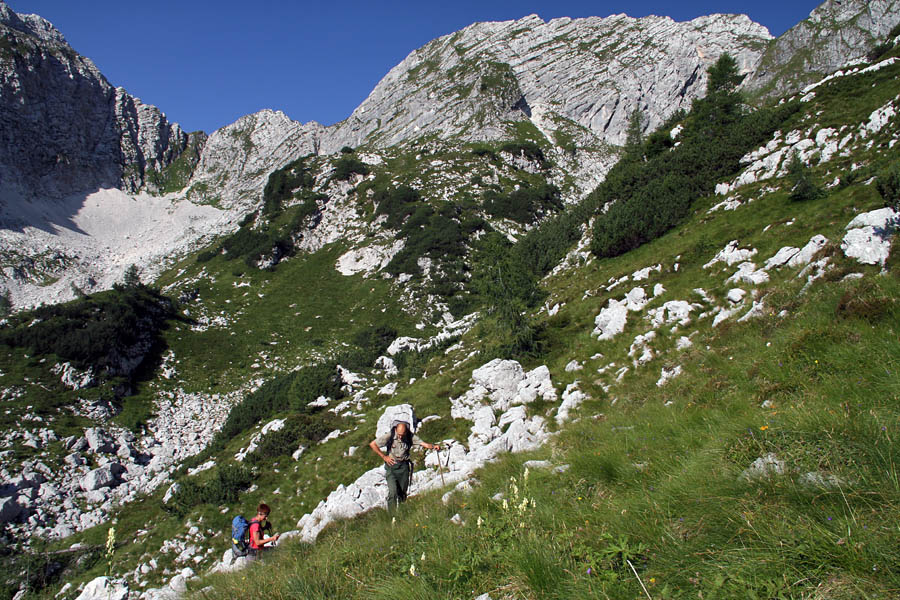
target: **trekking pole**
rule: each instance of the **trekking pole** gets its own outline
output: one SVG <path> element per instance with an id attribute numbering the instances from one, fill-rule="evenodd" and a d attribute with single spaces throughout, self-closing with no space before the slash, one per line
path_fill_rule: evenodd
<path id="1" fill-rule="evenodd" d="M 444 473 L 443 470 L 441 463 L 440 457 L 439 450 L 436 449 L 439 470 L 441 477 L 442 483 L 442 487 L 445 487 Z M 449 451 L 448 453 L 448 458 L 449 456 Z"/>
<path id="2" fill-rule="evenodd" d="M 446 464 L 445 466 L 447 471 L 449 472 L 449 460 L 450 458 L 449 449 L 453 442 L 449 442 L 447 447 L 447 451 Z"/>

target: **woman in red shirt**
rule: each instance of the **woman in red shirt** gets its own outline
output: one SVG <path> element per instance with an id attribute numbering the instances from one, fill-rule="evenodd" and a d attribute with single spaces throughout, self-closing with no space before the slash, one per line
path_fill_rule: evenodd
<path id="1" fill-rule="evenodd" d="M 257 516 L 250 521 L 249 534 L 250 548 L 249 555 L 255 556 L 266 549 L 265 545 L 274 542 L 280 538 L 280 533 L 270 537 L 263 537 L 262 532 L 271 528 L 271 524 L 267 521 L 270 510 L 269 506 L 263 502 L 258 505 Z"/>

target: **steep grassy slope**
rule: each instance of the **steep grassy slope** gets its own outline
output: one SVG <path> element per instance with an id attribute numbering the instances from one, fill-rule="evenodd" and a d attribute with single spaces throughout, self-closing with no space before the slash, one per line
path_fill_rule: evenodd
<path id="1" fill-rule="evenodd" d="M 554 316 L 538 313 L 546 343 L 543 357 L 560 389 L 575 380 L 591 398 L 582 405 L 582 418 L 537 455 L 512 457 L 482 471 L 474 493 L 454 496 L 446 506 L 435 493 L 416 499 L 394 523 L 381 511 L 328 529 L 313 546 L 285 546 L 262 568 L 213 579 L 204 597 L 248 597 L 262 593 L 278 597 L 474 597 L 487 591 L 494 598 L 638 597 L 644 584 L 652 597 L 892 597 L 899 590 L 893 529 L 900 510 L 896 469 L 898 335 L 898 281 L 895 258 L 884 273 L 844 257 L 837 244 L 852 216 L 885 205 L 867 177 L 850 177 L 843 160 L 814 167 L 813 175 L 819 183 L 844 175 L 825 198 L 807 203 L 789 202 L 790 181 L 778 178 L 739 189 L 745 205 L 731 211 L 707 212 L 719 199 L 700 200 L 689 222 L 659 239 L 620 257 L 573 266 L 547 279 L 548 305 L 562 305 Z M 637 352 L 628 356 L 636 335 L 648 333 L 647 319 L 631 317 L 623 333 L 608 342 L 590 334 L 597 311 L 635 285 L 662 285 L 666 291 L 647 305 L 646 312 L 672 299 L 696 300 L 700 286 L 718 307 L 736 284 L 724 281 L 736 268 L 702 267 L 733 238 L 766 259 L 786 244 L 801 248 L 815 233 L 834 241 L 822 251 L 833 267 L 810 285 L 798 267 L 775 270 L 752 294 L 766 306 L 759 317 L 737 323 L 750 306 L 714 327 L 710 312 L 686 325 L 655 328 L 654 358 L 636 366 Z M 888 71 L 876 79 L 859 77 L 824 91 L 791 126 L 854 126 L 898 92 Z M 420 402 L 436 390 L 457 396 L 459 374 L 484 362 L 477 358 L 467 362 L 435 361 L 450 372 L 431 376 L 424 388 L 412 387 L 402 398 Z M 898 159 L 888 142 L 896 127 L 846 160 L 873 175 Z M 570 467 L 565 472 L 523 471 L 522 462 L 533 457 Z M 648 280 L 609 289 L 611 283 L 658 263 Z M 753 462 L 772 453 L 770 468 L 742 476 Z M 658 385 L 661 370 L 680 366 L 683 372 L 668 384 Z M 462 340 L 469 348 L 483 346 L 477 331 Z M 690 334 L 691 346 L 678 351 L 676 341 Z M 838 109 L 854 97 L 854 110 Z M 582 369 L 566 372 L 573 358 Z M 465 525 L 449 522 L 458 512 Z M 504 493 L 507 506 L 493 497 Z"/>
<path id="2" fill-rule="evenodd" d="M 886 205 L 875 185 L 898 160 L 896 116 L 881 111 L 898 97 L 897 64 L 886 64 L 880 71 L 841 78 L 819 88 L 775 137 L 779 149 L 803 144 L 806 175 L 825 196 L 805 202 L 789 201 L 793 182 L 784 170 L 731 181 L 726 195 L 696 200 L 685 223 L 643 246 L 615 258 L 595 259 L 588 252 L 590 228 L 563 265 L 540 282 L 548 297 L 525 316 L 540 343 L 520 360 L 526 368 L 547 364 L 557 391 L 578 389 L 587 395 L 572 426 L 556 426 L 557 405 L 541 400 L 526 406 L 529 414 L 544 415 L 557 437 L 534 455 L 507 457 L 481 470 L 472 494 L 455 493 L 445 506 L 436 492 L 415 497 L 393 524 L 381 510 L 327 528 L 313 546 L 286 542 L 264 567 L 190 583 L 200 597 L 475 597 L 486 592 L 494 598 L 638 597 L 646 589 L 654 597 L 892 597 L 900 587 L 894 529 L 900 508 L 895 467 L 898 418 L 898 277 L 896 255 L 882 269 L 845 258 L 839 244 L 852 217 Z M 430 352 L 398 354 L 399 375 L 366 368 L 342 410 L 310 412 L 341 435 L 322 444 L 313 444 L 296 460 L 281 452 L 238 464 L 233 458 L 269 420 L 298 412 L 289 392 L 260 421 L 181 467 L 174 479 L 210 488 L 229 479 L 254 486 L 175 510 L 162 502 L 165 487 L 115 512 L 118 540 L 128 540 L 111 556 L 111 570 L 137 587 L 162 584 L 183 566 L 206 571 L 227 547 L 227 518 L 267 500 L 279 530 L 286 531 L 340 484 L 347 485 L 378 463 L 365 447 L 386 404 L 412 402 L 420 416 L 437 415 L 421 432 L 425 440 L 467 439 L 472 423 L 451 417 L 448 398 L 461 396 L 471 384 L 472 371 L 493 357 L 497 316 L 489 316 L 457 342 L 452 338 Z M 193 256 L 158 282 L 169 293 L 180 295 L 193 323 L 175 322 L 161 334 L 173 354 L 171 378 L 142 383 L 122 414 L 135 424 L 145 418 L 159 390 L 216 394 L 284 380 L 293 369 L 342 355 L 359 332 L 389 324 L 401 335 L 430 336 L 437 329 L 414 327 L 423 314 L 395 279 L 340 275 L 333 267 L 347 246 L 335 243 L 262 272 L 220 255 L 199 264 Z M 733 239 L 758 266 L 784 246 L 802 247 L 817 233 L 831 241 L 811 257 L 820 266 L 769 268 L 766 282 L 728 281 L 739 265 L 706 264 Z M 420 149 L 388 156 L 370 181 L 355 188 L 361 215 L 375 223 L 377 184 L 412 185 L 426 162 Z M 606 340 L 594 334 L 597 314 L 638 286 L 646 291 L 647 305 L 628 313 L 624 331 Z M 505 151 L 499 146 L 447 151 L 431 159 L 433 173 L 484 167 Z M 76 584 L 106 572 L 107 563 L 95 552 L 66 574 Z M 23 379 L 48 368 L 11 351 L 1 369 Z M 688 320 L 654 322 L 652 312 L 677 299 L 692 306 Z M 48 547 L 55 550 L 76 542 L 102 546 L 109 527 L 106 523 Z M 853 138 L 825 159 L 828 135 L 817 145 L 818 132 L 826 127 Z M 470 191 L 463 187 L 451 199 L 427 189 L 428 206 L 464 204 Z M 527 184 L 536 173 L 509 171 L 499 187 Z M 754 461 L 775 454 L 759 477 L 741 477 Z M 564 470 L 522 469 L 526 459 L 545 459 Z M 388 382 L 398 384 L 391 398 L 378 392 Z M 879 128 L 869 127 L 879 110 L 888 116 Z M 735 287 L 747 292 L 740 301 L 727 298 Z M 757 316 L 738 321 L 756 306 Z M 661 374 L 681 372 L 664 383 Z M 156 561 L 145 575 L 138 567 Z M 457 512 L 465 525 L 449 522 Z M 190 475 L 188 467 L 210 467 Z"/>

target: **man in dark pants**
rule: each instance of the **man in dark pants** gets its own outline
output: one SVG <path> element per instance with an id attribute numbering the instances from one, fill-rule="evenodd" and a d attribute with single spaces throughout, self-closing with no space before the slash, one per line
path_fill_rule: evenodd
<path id="1" fill-rule="evenodd" d="M 416 435 L 411 432 L 408 422 L 396 421 L 392 424 L 392 430 L 369 443 L 370 448 L 384 460 L 388 490 L 387 509 L 392 512 L 401 502 L 406 500 L 411 474 L 411 467 L 409 459 L 410 448 L 414 445 L 418 445 L 428 449 L 440 449 L 440 445 L 435 445 L 424 442 Z M 384 447 L 385 451 L 380 450 Z"/>

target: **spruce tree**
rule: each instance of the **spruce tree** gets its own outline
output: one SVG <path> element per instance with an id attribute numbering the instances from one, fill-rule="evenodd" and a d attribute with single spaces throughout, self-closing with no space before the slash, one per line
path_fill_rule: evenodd
<path id="1" fill-rule="evenodd" d="M 626 138 L 622 160 L 631 161 L 642 161 L 644 157 L 643 154 L 643 116 L 639 107 L 635 107 L 629 118 L 629 123 L 626 132 Z"/>

